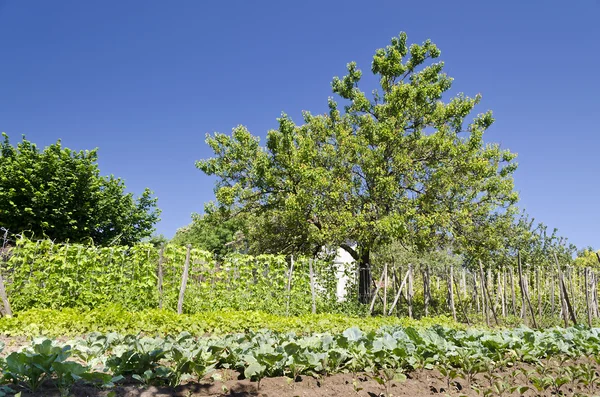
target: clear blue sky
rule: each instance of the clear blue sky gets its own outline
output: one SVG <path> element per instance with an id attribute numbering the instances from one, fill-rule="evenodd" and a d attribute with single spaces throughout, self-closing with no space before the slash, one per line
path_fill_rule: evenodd
<path id="1" fill-rule="evenodd" d="M 300 122 L 300 111 L 325 112 L 332 76 L 344 74 L 346 62 L 354 60 L 367 72 L 374 49 L 387 45 L 390 38 L 405 30 L 411 43 L 431 38 L 440 48 L 449 74 L 455 78 L 454 91 L 484 95 L 479 111 L 493 109 L 497 121 L 486 138 L 518 153 L 519 171 L 515 174 L 522 205 L 535 219 L 557 228 L 575 244 L 600 247 L 600 101 L 597 93 L 600 88 L 600 4 L 597 0 L 559 1 L 431 1 L 427 2 L 385 1 L 163 1 L 0 0 L 0 130 L 8 132 L 15 144 L 22 134 L 43 147 L 61 138 L 65 146 L 77 149 L 99 148 L 101 173 L 123 177 L 130 191 L 138 193 L 148 186 L 157 194 L 163 214 L 157 231 L 168 236 L 190 221 L 190 213 L 202 211 L 203 203 L 213 198 L 213 181 L 195 168 L 194 162 L 211 154 L 204 142 L 206 132 L 228 132 L 237 124 L 246 124 L 253 133 L 263 136 L 283 110 Z"/>

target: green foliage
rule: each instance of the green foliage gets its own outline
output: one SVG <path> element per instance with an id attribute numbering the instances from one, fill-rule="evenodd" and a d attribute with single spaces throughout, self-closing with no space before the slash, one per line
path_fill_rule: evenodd
<path id="1" fill-rule="evenodd" d="M 148 335 L 159 334 L 175 334 L 186 331 L 194 335 L 219 334 L 252 330 L 269 329 L 279 332 L 294 332 L 300 334 L 307 334 L 315 332 L 340 332 L 359 323 L 363 330 L 370 331 L 377 329 L 384 325 L 401 325 L 417 327 L 427 327 L 437 324 L 441 324 L 454 328 L 461 329 L 465 327 L 444 316 L 425 318 L 421 320 L 412 320 L 407 318 L 387 317 L 355 317 L 332 314 L 310 314 L 299 316 L 279 316 L 256 311 L 220 311 L 178 315 L 172 311 L 154 309 L 131 312 L 119 306 L 109 305 L 85 311 L 70 309 L 55 310 L 49 309 L 32 309 L 22 312 L 11 318 L 6 317 L 0 318 L 0 332 L 9 335 L 18 335 L 35 336 L 41 335 L 52 336 L 79 335 L 94 332 L 143 333 Z M 110 337 L 96 345 L 91 345 L 81 358 L 87 360 L 96 352 L 112 342 Z"/>
<path id="2" fill-rule="evenodd" d="M 10 354 L 10 363 L 4 371 L 5 379 L 16 379 L 35 392 L 46 379 L 56 379 L 64 395 L 75 379 L 90 381 L 104 380 L 106 387 L 123 378 L 134 380 L 145 385 L 154 384 L 175 386 L 190 378 L 198 379 L 215 370 L 234 371 L 249 379 L 260 382 L 262 378 L 289 375 L 294 379 L 301 375 L 324 377 L 336 373 L 364 373 L 386 388 L 386 395 L 391 395 L 392 382 L 407 381 L 407 373 L 419 369 L 439 369 L 449 384 L 457 378 L 464 378 L 471 389 L 484 396 L 510 394 L 516 391 L 522 394 L 531 389 L 563 396 L 565 389 L 594 392 L 598 378 L 595 364 L 577 362 L 577 357 L 600 357 L 599 329 L 572 328 L 535 331 L 525 328 L 506 330 L 464 330 L 437 325 L 415 328 L 410 326 L 388 325 L 366 332 L 356 327 L 349 328 L 342 332 L 313 333 L 304 335 L 266 330 L 196 337 L 186 332 L 158 337 L 94 333 L 83 339 L 78 339 L 63 347 L 49 340 L 35 341 L 32 347 Z M 91 361 L 106 363 L 105 373 L 90 372 Z M 80 358 L 87 357 L 82 364 L 66 361 L 71 353 Z M 523 357 L 533 357 L 532 365 L 523 366 Z M 91 346 L 100 347 L 90 355 Z M 32 358 L 39 365 L 28 365 Z"/>
<path id="3" fill-rule="evenodd" d="M 161 295 L 158 289 L 158 267 L 160 250 L 147 243 L 130 246 L 92 247 L 79 244 L 56 244 L 48 240 L 33 241 L 21 237 L 11 250 L 5 269 L 6 287 L 14 312 L 31 308 L 62 308 L 67 307 L 90 308 L 107 303 L 118 303 L 133 311 L 161 306 L 173 310 L 177 307 L 184 264 L 186 259 L 186 247 L 170 244 L 164 247 L 161 264 L 163 277 Z M 244 310 L 251 309 L 279 314 L 298 314 L 310 312 L 312 306 L 308 259 L 295 258 L 291 281 L 289 276 L 290 262 L 282 255 L 251 255 L 230 254 L 218 261 L 207 251 L 192 249 L 190 253 L 190 268 L 184 303 L 184 311 L 192 313 L 225 309 Z M 312 261 L 317 286 L 315 299 L 318 312 L 362 313 L 353 302 L 336 302 L 336 270 L 330 261 Z"/>
<path id="4" fill-rule="evenodd" d="M 6 368 L 3 375 L 3 379 L 22 385 L 34 394 L 45 381 L 54 377 L 62 396 L 67 396 L 73 384 L 88 372 L 88 367 L 82 365 L 76 362 L 66 360 L 71 354 L 71 346 L 67 345 L 62 346 L 58 346 L 48 339 L 35 341 L 30 348 L 20 352 L 14 352 L 7 356 L 6 361 Z"/>
<path id="5" fill-rule="evenodd" d="M 582 268 L 586 268 L 586 267 L 597 270 L 600 269 L 600 250 L 595 251 L 590 247 L 582 250 L 577 253 L 577 256 L 574 262 L 575 265 Z"/>
<path id="6" fill-rule="evenodd" d="M 453 250 L 465 249 L 470 241 L 460 236 L 476 235 L 477 221 L 489 218 L 515 203 L 518 195 L 513 191 L 514 154 L 494 144 L 484 144 L 483 134 L 494 121 L 490 112 L 468 119 L 481 98 L 458 95 L 444 102 L 444 95 L 450 90 L 452 81 L 443 71 L 444 62 L 430 62 L 441 55 L 439 49 L 429 41 L 408 46 L 406 34 L 402 33 L 384 49 L 376 50 L 371 70 L 380 83 L 370 99 L 358 86 L 363 74 L 354 63 L 348 64 L 348 75 L 333 79 L 332 90 L 347 103 L 342 113 L 333 99 L 329 99 L 329 114 L 319 115 L 304 113 L 304 124 L 298 126 L 285 113 L 279 120 L 279 128 L 268 132 L 265 146 L 243 126 L 238 126 L 228 135 L 218 133 L 206 139 L 215 156 L 197 162 L 197 167 L 205 173 L 217 177 L 215 192 L 218 206 L 225 211 L 256 215 L 256 221 L 249 226 L 249 235 L 262 236 L 262 249 L 268 252 L 300 252 L 313 256 L 324 247 L 338 247 L 350 241 L 357 243 L 357 250 L 347 249 L 362 268 L 368 268 L 370 252 L 386 244 L 397 241 L 416 247 L 421 251 L 453 244 Z M 361 294 L 367 295 L 371 280 L 363 280 Z"/>
<path id="7" fill-rule="evenodd" d="M 142 242 L 151 244 L 153 247 L 158 248 L 162 247 L 162 246 L 167 244 L 169 242 L 168 238 L 161 234 L 157 235 L 155 234 L 143 240 L 142 241 Z"/>
<path id="8" fill-rule="evenodd" d="M 193 214 L 191 224 L 185 227 L 178 229 L 171 242 L 180 245 L 186 245 L 190 244 L 195 248 L 208 251 L 220 257 L 226 254 L 238 251 L 245 251 L 243 248 L 243 231 L 246 227 L 242 218 L 224 219 L 217 214 L 211 214 L 205 215 Z"/>
<path id="9" fill-rule="evenodd" d="M 3 133 L 3 141 L 0 145 L 0 226 L 15 234 L 24 232 L 37 238 L 47 237 L 58 242 L 93 243 L 98 245 L 121 244 L 131 244 L 151 235 L 154 225 L 159 219 L 159 211 L 156 207 L 157 198 L 152 198 L 152 192 L 147 189 L 136 200 L 131 193 L 126 193 L 123 181 L 113 176 L 104 177 L 99 175 L 96 150 L 79 152 L 63 147 L 59 141 L 40 151 L 37 146 L 24 138 L 16 147 L 11 146 L 7 135 Z"/>
<path id="10" fill-rule="evenodd" d="M 157 251 L 149 244 L 140 244 L 132 246 L 92 247 L 79 244 L 55 244 L 49 240 L 42 240 L 35 242 L 24 238 L 16 241 L 16 246 L 12 249 L 10 258 L 6 265 L 7 292 L 10 296 L 12 308 L 16 311 L 34 307 L 59 308 L 66 307 L 93 307 L 107 303 L 120 303 L 135 310 L 145 308 L 157 301 L 156 276 Z"/>

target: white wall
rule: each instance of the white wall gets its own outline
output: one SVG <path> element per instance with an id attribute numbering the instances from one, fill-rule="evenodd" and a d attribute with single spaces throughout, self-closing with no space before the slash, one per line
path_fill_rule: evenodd
<path id="1" fill-rule="evenodd" d="M 348 282 L 348 277 L 345 273 L 345 269 L 352 269 L 353 267 L 354 260 L 350 254 L 345 250 L 341 248 L 337 248 L 336 256 L 333 262 L 337 269 L 336 277 L 338 281 L 337 282 L 337 291 L 336 293 L 338 301 L 344 301 L 346 293 L 346 286 Z M 352 246 L 353 250 L 356 246 Z"/>

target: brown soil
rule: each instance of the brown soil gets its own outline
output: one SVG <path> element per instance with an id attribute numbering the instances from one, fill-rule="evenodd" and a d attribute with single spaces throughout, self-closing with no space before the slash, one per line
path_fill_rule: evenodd
<path id="1" fill-rule="evenodd" d="M 247 380 L 209 381 L 194 383 L 189 383 L 176 388 L 160 387 L 146 387 L 134 385 L 122 385 L 110 390 L 97 390 L 90 386 L 80 385 L 73 388 L 72 395 L 78 397 L 89 396 L 108 397 L 111 390 L 115 396 L 130 397 L 157 397 L 226 396 L 247 397 L 251 396 L 264 397 L 288 397 L 313 396 L 318 397 L 341 396 L 359 396 L 372 397 L 385 395 L 385 387 L 364 375 L 358 375 L 355 388 L 352 374 L 338 374 L 320 380 L 307 376 L 303 376 L 295 382 L 291 382 L 288 378 L 280 377 L 262 379 L 259 389 L 257 383 Z M 392 382 L 390 393 L 394 396 L 410 396 L 414 397 L 438 395 L 443 396 L 449 392 L 445 388 L 445 382 L 438 378 L 427 375 L 417 379 L 408 379 L 403 383 Z M 60 395 L 58 390 L 47 388 L 34 394 L 23 391 L 22 396 L 39 396 L 52 397 Z M 478 394 L 461 392 L 461 395 L 475 396 Z M 455 392 L 449 395 L 459 395 Z"/>
<path id="2" fill-rule="evenodd" d="M 223 381 L 204 380 L 199 382 L 192 382 L 175 388 L 150 386 L 146 387 L 132 383 L 118 386 L 109 390 L 100 390 L 88 385 L 76 385 L 71 392 L 71 396 L 80 397 L 184 397 L 200 396 L 209 397 L 297 397 L 306 396 L 323 397 L 336 396 L 377 397 L 386 395 L 386 388 L 364 374 L 358 374 L 354 379 L 352 374 L 336 374 L 323 379 L 318 379 L 308 376 L 300 376 L 295 383 L 288 378 L 282 377 L 262 379 L 259 389 L 257 382 L 234 379 Z M 447 387 L 447 380 L 437 371 L 422 370 L 410 373 L 406 382 L 392 382 L 390 386 L 390 396 L 409 396 L 414 397 L 437 396 L 479 396 L 484 395 L 471 389 L 462 378 L 452 382 L 450 388 Z M 35 393 L 29 393 L 22 389 L 22 396 L 59 397 L 60 393 L 48 383 L 43 389 Z M 582 395 L 598 395 L 597 390 L 590 394 L 565 386 L 562 390 L 564 396 Z M 522 395 L 527 397 L 548 396 L 556 396 L 549 392 L 541 393 L 530 390 Z M 487 389 L 489 385 L 482 375 L 475 378 L 482 390 Z M 520 374 L 516 384 L 528 384 L 526 378 Z M 505 392 L 501 396 L 521 396 L 517 392 L 511 393 Z"/>

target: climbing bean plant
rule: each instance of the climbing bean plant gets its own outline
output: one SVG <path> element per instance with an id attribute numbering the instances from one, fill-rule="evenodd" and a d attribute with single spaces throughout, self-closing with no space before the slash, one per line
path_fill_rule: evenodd
<path id="1" fill-rule="evenodd" d="M 32 308 L 92 308 L 108 303 L 115 303 L 134 311 L 161 306 L 166 309 L 176 310 L 188 248 L 168 243 L 161 251 L 148 243 L 129 246 L 95 247 L 78 244 L 56 244 L 48 240 L 34 241 L 24 238 L 17 241 L 2 269 L 7 285 L 7 292 L 14 311 Z M 254 256 L 234 254 L 218 261 L 208 252 L 191 248 L 187 285 L 182 309 L 188 313 L 226 309 L 245 310 L 259 310 L 279 314 L 300 314 L 312 311 L 309 259 L 297 257 L 290 280 L 290 258 L 280 255 L 264 255 Z M 313 261 L 315 306 L 319 312 L 336 310 L 336 271 L 329 261 Z"/>

